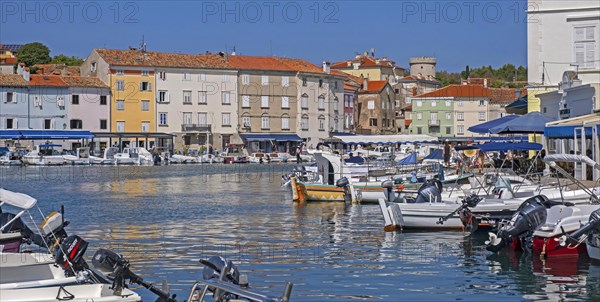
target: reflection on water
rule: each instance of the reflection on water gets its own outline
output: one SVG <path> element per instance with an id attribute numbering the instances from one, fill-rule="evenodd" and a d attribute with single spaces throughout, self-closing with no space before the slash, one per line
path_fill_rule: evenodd
<path id="1" fill-rule="evenodd" d="M 65 204 L 70 233 L 77 233 L 90 242 L 89 257 L 100 247 L 113 249 L 130 259 L 134 270 L 152 281 L 167 280 L 172 291 L 182 298 L 193 282 L 200 277 L 202 268 L 197 261 L 215 254 L 223 255 L 235 261 L 242 271 L 250 273 L 251 286 L 270 290 L 281 295 L 285 282 L 294 282 L 293 301 L 320 301 L 375 300 L 379 301 L 446 300 L 498 301 L 517 300 L 592 300 L 600 296 L 600 267 L 586 259 L 576 262 L 542 262 L 529 256 L 507 252 L 493 256 L 483 248 L 484 234 L 465 239 L 461 232 L 383 233 L 380 210 L 376 205 L 354 206 L 341 203 L 316 203 L 296 206 L 289 201 L 289 193 L 280 187 L 280 172 L 290 170 L 290 165 L 196 165 L 159 167 L 120 167 L 0 168 L 0 186 L 30 194 L 38 199 L 45 214 Z M 153 296 L 146 291 L 140 291 L 145 300 L 153 302 Z"/>

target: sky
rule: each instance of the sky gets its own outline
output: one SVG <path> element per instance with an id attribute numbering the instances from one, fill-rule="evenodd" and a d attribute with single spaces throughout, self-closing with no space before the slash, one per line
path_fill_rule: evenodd
<path id="1" fill-rule="evenodd" d="M 0 5 L 0 43 L 11 44 L 42 42 L 51 49 L 51 55 L 63 54 L 85 58 L 93 48 L 123 49 L 140 46 L 143 38 L 148 51 L 192 53 L 216 52 L 235 49 L 239 55 L 271 55 L 300 58 L 319 65 L 324 61 L 336 62 L 352 58 L 357 54 L 374 49 L 376 57 L 386 56 L 402 67 L 408 67 L 408 58 L 415 56 L 434 56 L 438 58 L 438 70 L 461 71 L 468 65 L 472 68 L 486 65 L 498 67 L 504 64 L 527 65 L 526 20 L 527 0 L 481 1 L 221 1 L 21 1 L 1 0 Z"/>

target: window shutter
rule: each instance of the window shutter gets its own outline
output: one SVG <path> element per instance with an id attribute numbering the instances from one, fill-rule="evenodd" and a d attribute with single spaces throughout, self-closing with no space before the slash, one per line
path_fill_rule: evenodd
<path id="1" fill-rule="evenodd" d="M 152 91 L 152 83 L 150 82 L 148 82 L 148 91 Z"/>
<path id="2" fill-rule="evenodd" d="M 165 93 L 166 97 L 166 102 L 170 102 L 170 93 L 168 91 Z"/>
<path id="3" fill-rule="evenodd" d="M 143 89 L 142 84 L 144 83 L 140 82 L 139 85 L 139 91 L 142 91 Z"/>
<path id="4" fill-rule="evenodd" d="M 586 68 L 594 68 L 596 65 L 595 59 L 596 57 L 596 43 L 586 43 L 585 54 L 585 64 Z"/>
<path id="5" fill-rule="evenodd" d="M 8 96 L 8 92 L 3 92 L 2 95 L 2 99 L 4 103 L 7 103 L 8 99 L 7 94 Z"/>

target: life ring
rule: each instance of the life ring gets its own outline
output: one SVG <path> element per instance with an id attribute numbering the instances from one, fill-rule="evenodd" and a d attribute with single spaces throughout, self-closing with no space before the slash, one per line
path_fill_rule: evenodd
<path id="1" fill-rule="evenodd" d="M 468 157 L 472 157 L 476 155 L 477 154 L 477 150 L 475 149 L 466 149 L 468 150 L 464 150 L 463 153 Z"/>

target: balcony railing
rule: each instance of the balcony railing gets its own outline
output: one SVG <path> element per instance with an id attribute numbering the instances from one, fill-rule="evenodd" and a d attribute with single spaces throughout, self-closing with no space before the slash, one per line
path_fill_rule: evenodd
<path id="1" fill-rule="evenodd" d="M 429 120 L 428 124 L 431 126 L 439 126 L 440 124 L 440 120 Z"/>
<path id="2" fill-rule="evenodd" d="M 211 124 L 182 124 L 182 131 L 185 132 L 210 132 L 211 130 Z"/>

